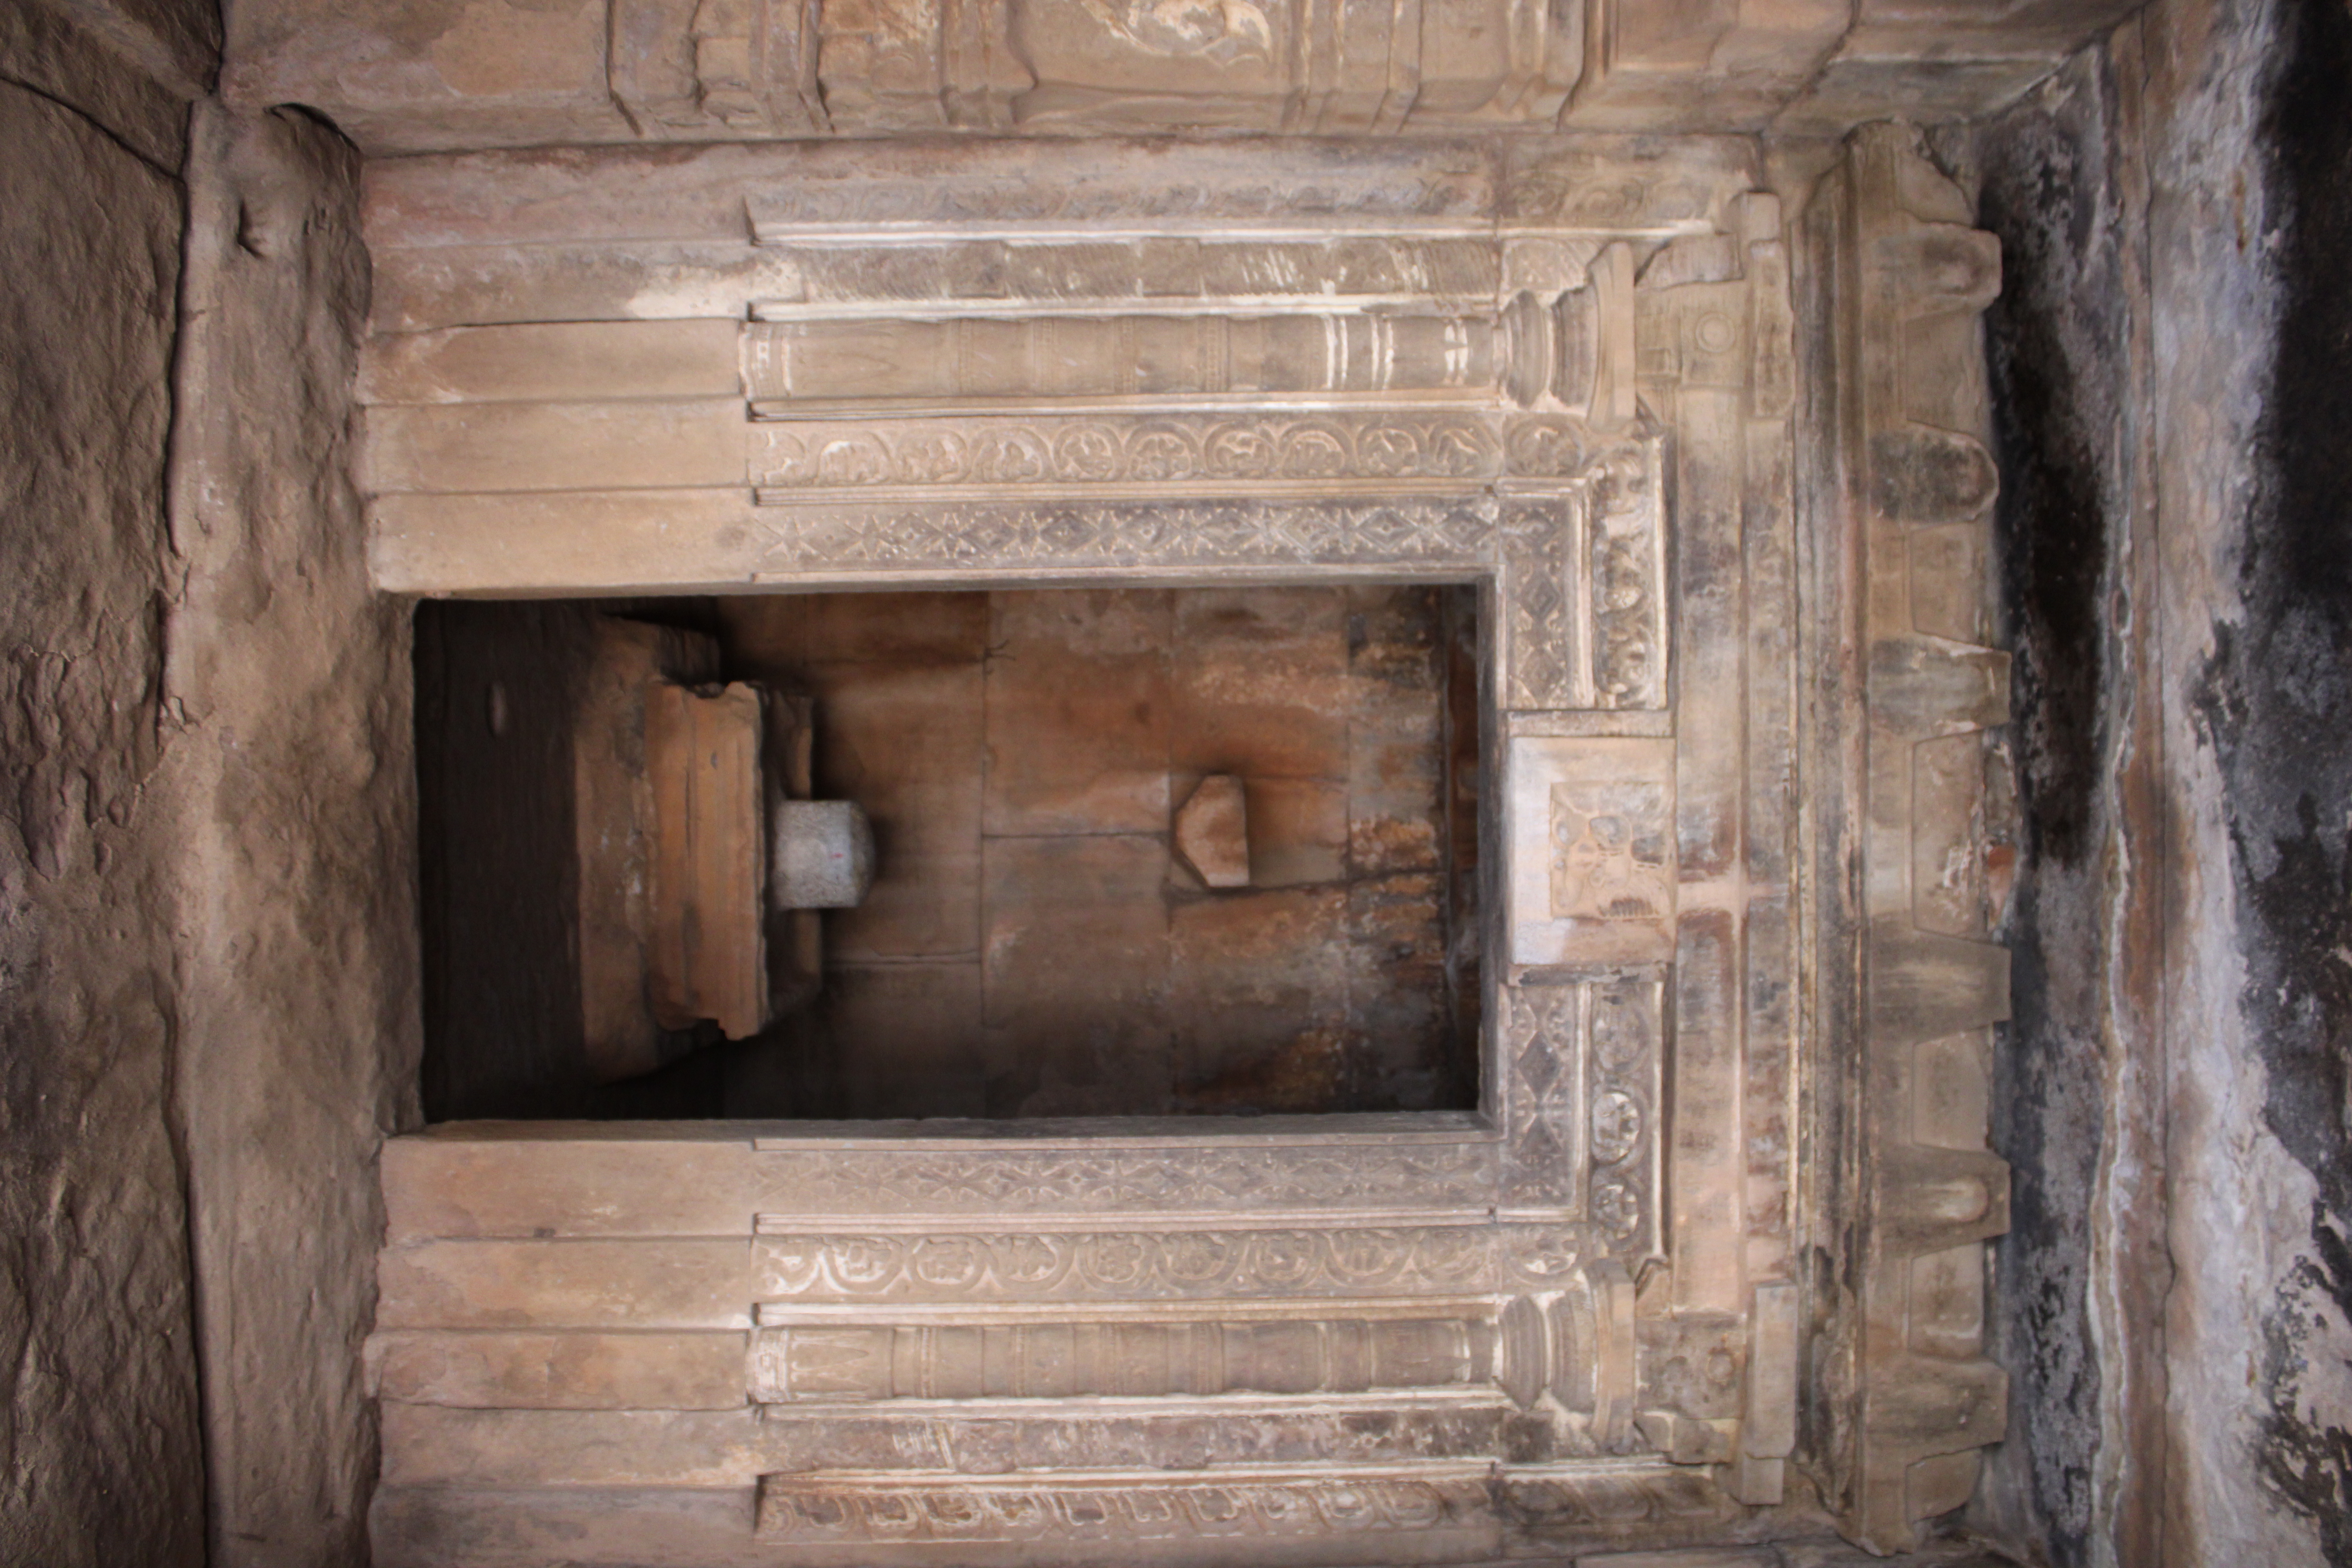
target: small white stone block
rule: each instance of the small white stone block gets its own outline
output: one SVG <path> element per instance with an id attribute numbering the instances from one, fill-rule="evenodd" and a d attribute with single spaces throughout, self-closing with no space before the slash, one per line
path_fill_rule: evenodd
<path id="1" fill-rule="evenodd" d="M 1246 887 L 1250 882 L 1245 796 L 1242 779 L 1234 775 L 1220 774 L 1206 776 L 1177 813 L 1175 820 L 1175 844 L 1178 853 L 1209 887 L 1219 889 Z"/>
<path id="2" fill-rule="evenodd" d="M 852 908 L 862 902 L 874 879 L 874 846 L 869 823 L 860 806 L 846 801 L 784 801 L 776 805 L 772 824 L 771 896 L 776 907 L 783 909 Z"/>

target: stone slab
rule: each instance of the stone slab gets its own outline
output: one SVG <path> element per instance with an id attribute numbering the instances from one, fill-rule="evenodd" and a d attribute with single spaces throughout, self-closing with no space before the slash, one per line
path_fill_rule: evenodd
<path id="1" fill-rule="evenodd" d="M 1672 742 L 1612 738 L 1550 740 L 1522 738 L 1509 742 L 1505 789 L 1508 850 L 1507 902 L 1510 959 L 1521 964 L 1601 963 L 1661 961 L 1671 950 L 1675 882 L 1672 805 L 1676 750 Z"/>
<path id="2" fill-rule="evenodd" d="M 385 1329 L 667 1329 L 735 1330 L 748 1327 L 753 1290 L 751 1242 L 741 1239 L 432 1241 L 386 1250 L 379 1258 L 377 1325 Z"/>
<path id="3" fill-rule="evenodd" d="M 1332 587 L 1278 590 L 1187 590 L 1175 595 L 1169 750 L 1172 766 L 1187 772 L 1234 773 L 1248 781 L 1274 778 L 1344 781 L 1347 776 L 1347 647 L 1344 596 Z"/>
<path id="4" fill-rule="evenodd" d="M 366 1355 L 381 1398 L 389 1403 L 477 1408 L 732 1410 L 744 1403 L 748 1337 L 740 1333 L 448 1332 L 391 1331 L 372 1337 Z"/>
<path id="5" fill-rule="evenodd" d="M 377 494 L 650 489 L 676 487 L 742 485 L 745 476 L 746 412 L 739 398 L 544 403 L 483 403 L 375 407 L 367 414 L 362 470 L 363 485 Z"/>
<path id="6" fill-rule="evenodd" d="M 1203 1110 L 1297 1110 L 1344 1100 L 1350 1025 L 1347 995 L 1345 892 L 1336 888 L 1255 890 L 1178 902 L 1168 914 L 1170 1012 L 1180 1033 L 1184 1100 Z"/>
<path id="7" fill-rule="evenodd" d="M 740 1237 L 748 1235 L 759 1201 L 753 1177 L 758 1163 L 744 1136 L 670 1140 L 648 1129 L 629 1139 L 567 1139 L 545 1124 L 471 1123 L 465 1137 L 444 1134 L 388 1140 L 381 1163 L 388 1247 L 435 1238 L 625 1236 Z"/>
<path id="8" fill-rule="evenodd" d="M 374 337 L 361 360 L 357 395 L 371 405 L 724 397 L 743 395 L 739 320 L 641 321 L 562 321 L 458 328 Z"/>
<path id="9" fill-rule="evenodd" d="M 1349 792 L 1344 784 L 1330 780 L 1260 776 L 1250 779 L 1244 792 L 1248 806 L 1249 834 L 1247 851 L 1250 884 L 1266 888 L 1339 882 L 1349 875 Z"/>
<path id="10" fill-rule="evenodd" d="M 991 649 L 986 667 L 986 776 L 982 825 L 990 835 L 1165 834 L 1171 816 L 1167 669 L 1171 606 L 1167 594 L 1087 590 L 992 594 Z"/>

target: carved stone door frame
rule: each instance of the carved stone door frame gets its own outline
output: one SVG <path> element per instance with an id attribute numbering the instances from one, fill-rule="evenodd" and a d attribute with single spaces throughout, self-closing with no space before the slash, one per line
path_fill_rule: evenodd
<path id="1" fill-rule="evenodd" d="M 1869 1256 L 1908 1247 L 1897 1204 L 1874 1194 L 1860 1210 L 1802 1163 L 1837 1170 L 1892 1147 L 1870 1110 L 1857 1121 L 1835 1065 L 1859 1049 L 1855 1094 L 1884 1028 L 1816 990 L 1820 977 L 1889 973 L 1840 890 L 1884 860 L 1838 802 L 1892 811 L 1895 776 L 1849 760 L 1917 703 L 1882 702 L 1879 584 L 1943 582 L 1919 545 L 1958 550 L 1984 497 L 1963 496 L 1971 418 L 1870 402 L 1836 451 L 1866 474 L 1867 525 L 1838 512 L 1801 536 L 1789 242 L 1738 142 L 1660 149 L 1606 138 L 1068 148 L 712 148 L 687 156 L 519 154 L 392 164 L 370 192 L 372 238 L 389 280 L 363 386 L 371 402 L 367 464 L 378 581 L 413 594 L 812 590 L 845 587 L 1424 580 L 1483 584 L 1486 971 L 1479 1111 L 1284 1120 L 905 1129 L 789 1126 L 649 1134 L 635 1152 L 598 1143 L 596 1169 L 677 1165 L 690 1151 L 722 1195 L 682 1229 L 677 1201 L 629 1195 L 596 1207 L 530 1154 L 566 1134 L 509 1131 L 395 1143 L 381 1368 L 486 1338 L 485 1269 L 542 1270 L 551 1237 L 728 1245 L 694 1255 L 712 1274 L 696 1332 L 738 1335 L 758 1455 L 716 1465 L 756 1497 L 740 1561 L 1475 1560 L 1523 1545 L 1696 1536 L 1771 1506 L 1800 1451 L 1801 1352 L 1843 1346 L 1845 1393 L 1815 1387 L 1812 1450 L 1842 1507 L 1890 1543 L 1960 1482 L 1931 1436 L 1890 1461 L 1869 1392 L 1874 1335 L 1963 1347 L 1966 1281 L 1954 1282 L 1957 1241 L 1935 1255 L 1942 1329 L 1907 1329 L 1916 1279 L 1854 1302 L 1822 1282 L 1858 1218 Z M 1979 236 L 1904 259 L 1904 201 L 1939 200 L 1914 155 L 1866 140 L 1845 179 L 1849 231 L 1822 231 L 1820 268 L 1860 270 L 1844 356 L 1817 368 L 1818 401 L 1920 336 L 1869 294 L 1888 268 L 1940 288 Z M 677 1324 L 526 1291 L 501 1321 L 536 1332 L 642 1331 Z M 387 1407 L 388 1495 L 430 1519 L 435 1489 L 396 1468 L 441 1418 Z M 520 1172 L 539 1207 L 443 1189 Z M 1822 605 L 1858 605 L 1852 638 L 1798 616 L 1800 584 Z M 1918 777 L 1971 807 L 1957 754 Z M 1824 671 L 1830 720 L 1806 723 L 1804 671 Z M 1935 1065 L 1966 1093 L 1967 1049 L 1945 1044 Z M 506 195 L 487 219 L 454 198 L 487 185 Z"/>

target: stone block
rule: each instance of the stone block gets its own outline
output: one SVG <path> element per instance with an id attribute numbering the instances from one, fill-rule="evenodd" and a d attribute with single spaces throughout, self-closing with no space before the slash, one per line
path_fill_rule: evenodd
<path id="1" fill-rule="evenodd" d="M 630 125 L 612 99 L 605 67 L 608 9 L 602 0 L 557 0 L 528 13 L 494 0 L 393 0 L 357 19 L 328 0 L 282 0 L 232 14 L 222 95 L 234 105 L 258 111 L 292 100 L 312 106 L 375 153 L 411 153 L 467 146 L 529 145 L 632 139 Z"/>
<path id="2" fill-rule="evenodd" d="M 1170 762 L 1180 771 L 1235 773 L 1253 782 L 1271 778 L 1346 780 L 1347 765 L 1348 666 L 1344 597 L 1332 589 L 1185 590 L 1174 595 L 1174 666 L 1171 675 Z"/>
<path id="3" fill-rule="evenodd" d="M 1231 774 L 1213 774 L 1201 780 L 1178 810 L 1173 826 L 1174 847 L 1182 862 L 1206 886 L 1216 889 L 1244 887 L 1251 882 L 1249 821 L 1243 782 Z"/>
<path id="4" fill-rule="evenodd" d="M 711 1489 L 648 1487 L 521 1492 L 478 1488 L 386 1486 L 379 1490 L 370 1514 L 372 1561 L 379 1568 L 448 1568 L 460 1562 L 514 1563 L 559 1561 L 606 1568 L 751 1568 L 756 1561 L 745 1548 L 755 1497 L 751 1487 Z"/>
<path id="5" fill-rule="evenodd" d="M 992 594 L 991 650 L 986 666 L 986 779 L 982 823 L 991 835 L 1166 833 L 1170 820 L 1167 658 L 1171 601 L 1165 593 L 1084 590 Z"/>
<path id="6" fill-rule="evenodd" d="M 771 1002 L 766 944 L 767 845 L 761 694 L 749 683 L 733 682 L 710 697 L 681 685 L 657 684 L 647 696 L 645 757 L 655 806 L 648 921 L 647 985 L 655 1016 L 666 1029 L 684 1029 L 710 1019 L 731 1039 L 747 1038 L 768 1024 Z"/>
<path id="7" fill-rule="evenodd" d="M 1170 1013 L 1180 1034 L 1184 1101 L 1197 1110 L 1318 1110 L 1344 1092 L 1349 1031 L 1347 994 L 1345 890 L 1333 888 L 1255 891 L 1177 903 L 1169 913 Z"/>
<path id="8" fill-rule="evenodd" d="M 771 815 L 771 873 L 768 894 L 774 907 L 789 910 L 856 908 L 865 899 L 874 879 L 874 843 L 867 819 L 855 802 L 787 800 L 774 803 Z"/>
<path id="9" fill-rule="evenodd" d="M 740 1142 L 704 1137 L 615 1139 L 575 1122 L 561 1128 L 505 1122 L 488 1127 L 511 1136 L 482 1136 L 484 1123 L 392 1140 L 384 1145 L 381 1166 L 386 1216 L 386 1245 L 394 1248 L 433 1238 L 738 1235 L 746 1230 L 749 1211 L 742 1189 L 756 1163 Z"/>
<path id="10" fill-rule="evenodd" d="M 1164 1013 L 1170 948 L 1165 840 L 1154 836 L 1095 834 L 1049 837 L 991 837 L 984 847 L 983 1003 L 991 1043 L 991 1114 L 1114 1114 L 1155 1110 L 1167 1104 L 1171 1083 Z"/>
<path id="11" fill-rule="evenodd" d="M 394 405 L 669 399 L 741 396 L 740 321 L 721 319 L 638 321 L 560 321 L 468 327 L 374 337 L 365 348 L 359 373 L 358 395 L 369 405 Z"/>
<path id="12" fill-rule="evenodd" d="M 1345 784 L 1327 780 L 1263 777 L 1249 779 L 1246 789 L 1250 831 L 1248 853 L 1251 883 L 1264 888 L 1338 882 L 1348 875 L 1349 792 Z"/>
<path id="13" fill-rule="evenodd" d="M 653 878 L 657 851 L 654 784 L 648 762 L 647 712 L 655 691 L 667 680 L 707 681 L 719 672 L 719 648 L 700 635 L 605 616 L 588 621 L 592 641 L 572 708 L 571 752 L 578 865 L 578 945 L 583 1042 L 592 1078 L 611 1082 L 660 1067 L 668 1050 L 650 997 Z"/>
<path id="14" fill-rule="evenodd" d="M 366 1355 L 381 1398 L 396 1403 L 476 1408 L 619 1409 L 734 1409 L 743 1403 L 747 1336 L 741 1333 L 425 1332 L 384 1332 L 371 1339 Z"/>
<path id="15" fill-rule="evenodd" d="M 367 416 L 362 480 L 373 491 L 440 493 L 577 490 L 743 485 L 745 478 L 746 415 L 740 399 L 485 404 L 377 406 Z"/>
<path id="16" fill-rule="evenodd" d="M 749 1236 L 732 1239 L 446 1240 L 389 1249 L 379 1258 L 379 1329 L 529 1330 L 533 1329 L 659 1329 L 730 1331 L 748 1328 L 753 1294 Z"/>
<path id="17" fill-rule="evenodd" d="M 1775 119 L 1772 128 L 1786 134 L 1836 133 L 1899 104 L 1906 118 L 1923 123 L 1953 121 L 1984 114 L 2008 104 L 2057 68 L 2063 52 L 2032 50 L 2021 56 L 2002 53 L 2000 43 L 1988 41 L 1986 55 L 1929 58 L 1896 53 L 1878 57 L 1838 55 Z"/>
<path id="18" fill-rule="evenodd" d="M 394 1405 L 385 1410 L 388 1485 L 474 1486 L 512 1489 L 623 1487 L 722 1488 L 757 1473 L 764 1455 L 758 1415 L 744 1399 L 745 1362 L 739 1351 L 735 1366 L 738 1403 L 732 1409 L 471 1409 L 418 1405 Z"/>

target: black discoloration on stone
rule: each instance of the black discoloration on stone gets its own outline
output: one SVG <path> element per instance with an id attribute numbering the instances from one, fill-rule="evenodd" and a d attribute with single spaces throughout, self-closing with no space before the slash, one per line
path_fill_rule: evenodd
<path id="1" fill-rule="evenodd" d="M 2011 1443 L 1998 1457 L 2030 1518 L 2007 1522 L 2032 1533 L 2052 1563 L 2068 1568 L 2091 1558 L 2101 1369 L 2094 1350 L 2088 1298 L 2093 1197 L 2104 1149 L 2103 986 L 2105 906 L 2101 846 L 2112 831 L 2111 730 L 2129 692 L 2117 681 L 2110 605 L 2115 550 L 2128 504 L 2125 422 L 2130 336 L 2110 136 L 2115 87 L 2095 53 L 1972 137 L 1981 182 L 1979 222 L 2001 238 L 2005 289 L 1985 316 L 2001 490 L 1995 512 L 2001 617 L 2014 654 L 2011 724 L 2023 837 L 2011 923 L 2013 1019 L 1996 1058 L 1993 1142 L 2013 1166 L 2011 1230 L 1999 1246 L 1997 1350 L 2012 1373 Z"/>
<path id="2" fill-rule="evenodd" d="M 2283 1287 L 2265 1330 L 2258 1469 L 2274 1496 L 2315 1521 L 2328 1562 L 2352 1563 L 2352 1431 L 2328 1422 L 2300 1392 L 2313 1309 L 2326 1301 L 2352 1315 L 2352 1258 L 2343 1237 L 2352 1209 L 2352 1138 L 2347 1138 L 2347 1075 L 2352 1075 L 2352 293 L 2345 269 L 2352 252 L 2352 12 L 2339 0 L 2306 0 L 2282 11 L 2283 49 L 2263 126 L 2276 226 L 2271 246 L 2282 310 L 2258 461 L 2262 483 L 2242 559 L 2242 626 L 2221 629 L 2200 705 L 2225 776 L 2247 980 L 2241 1004 L 2266 1070 L 2265 1123 L 2318 1184 L 2309 1253 Z"/>

